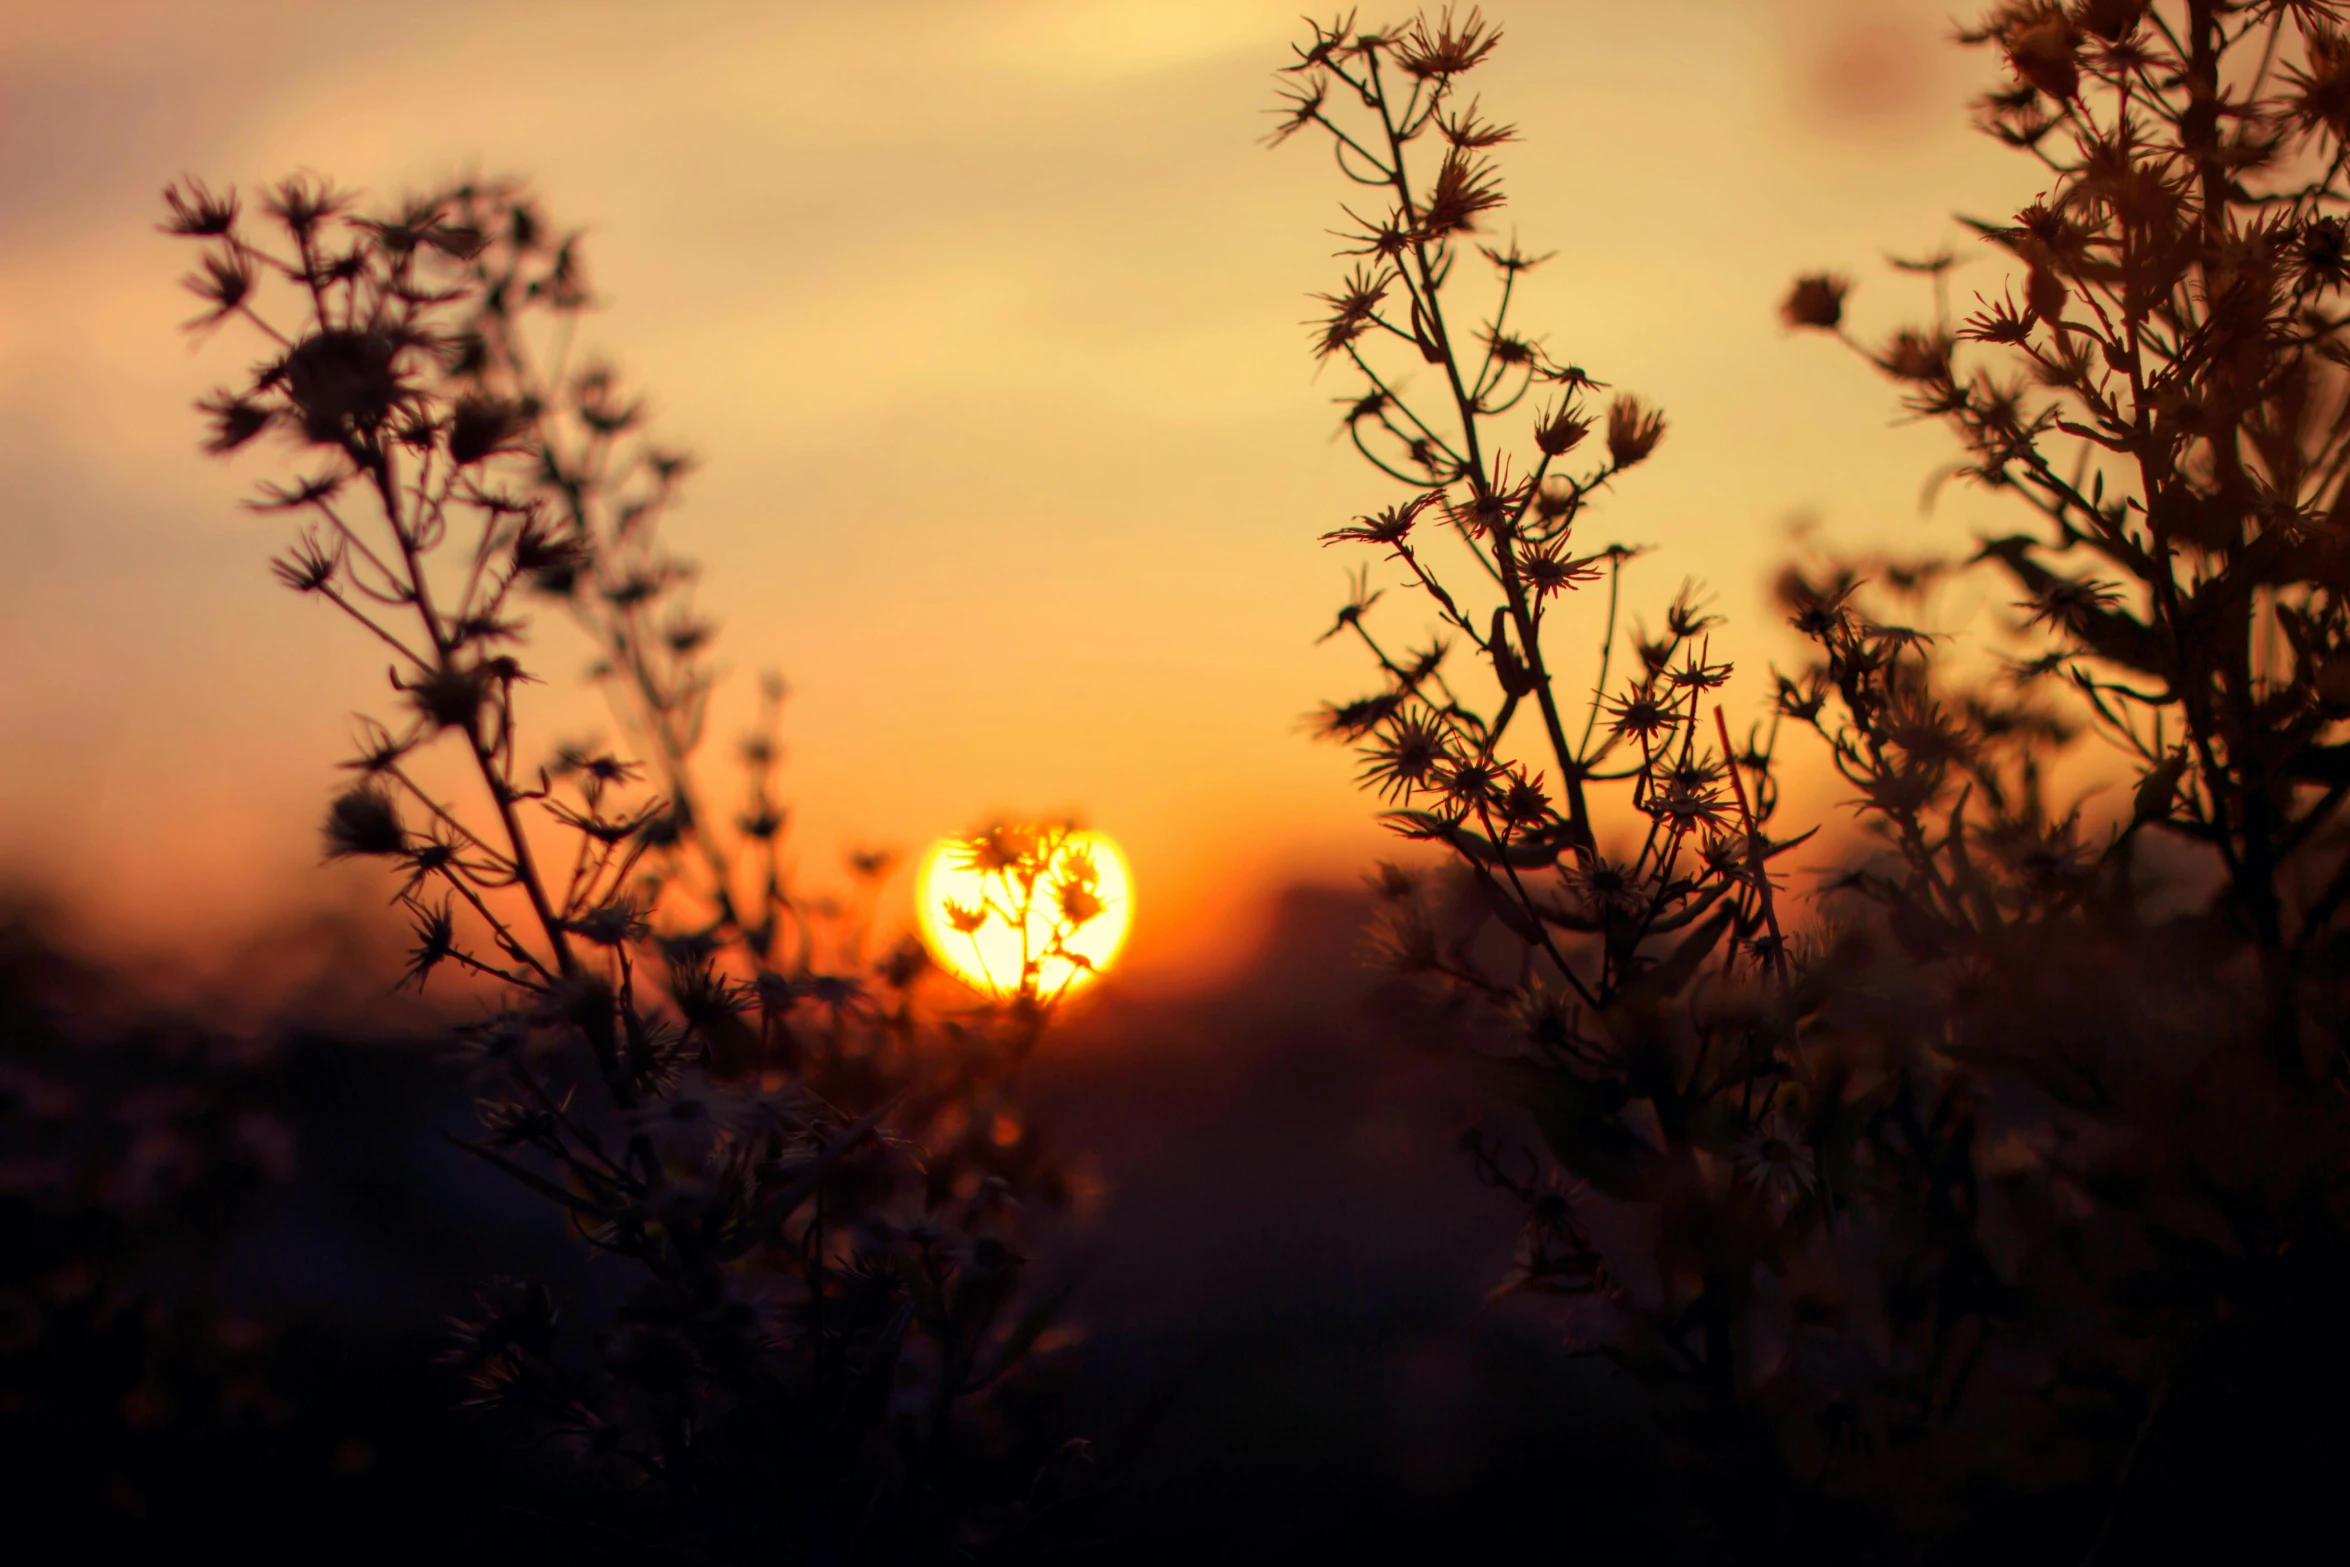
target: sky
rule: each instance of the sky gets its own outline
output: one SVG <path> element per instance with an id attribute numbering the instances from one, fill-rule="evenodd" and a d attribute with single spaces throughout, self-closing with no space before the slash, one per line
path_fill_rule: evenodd
<path id="1" fill-rule="evenodd" d="M 384 199 L 467 172 L 526 176 L 558 222 L 583 228 L 601 305 L 589 337 L 650 393 L 662 434 L 701 460 L 670 538 L 696 559 L 740 695 L 717 729 L 739 727 L 757 670 L 786 674 L 795 853 L 818 881 L 850 846 L 920 846 L 994 815 L 1077 814 L 1126 845 L 1137 878 L 1136 983 L 1191 984 L 1248 952 L 1281 885 L 1354 876 L 1386 847 L 1345 752 L 1307 742 L 1300 715 L 1369 684 L 1341 644 L 1318 645 L 1350 565 L 1317 537 L 1395 496 L 1332 435 L 1345 382 L 1310 359 L 1307 294 L 1334 285 L 1340 179 L 1310 137 L 1266 150 L 1274 72 L 1302 32 L 1293 0 L 777 0 L 756 4 L 409 0 L 397 8 L 249 0 L 0 0 L 0 827 L 0 878 L 43 887 L 75 915 L 135 943 L 190 951 L 315 905 L 380 901 L 374 871 L 318 865 L 317 824 L 356 712 L 383 703 L 382 665 L 357 636 L 269 579 L 280 524 L 236 503 L 285 453 L 203 458 L 192 400 L 243 369 L 248 346 L 183 337 L 185 249 L 154 232 L 161 186 L 183 172 L 244 186 L 309 169 Z M 1740 675 L 1731 711 L 1763 709 L 1768 661 L 1793 655 L 1764 590 L 1798 523 L 1851 544 L 1958 545 L 1993 504 L 1954 490 L 1925 518 L 1920 490 L 1950 450 L 1937 430 L 1896 427 L 1889 390 L 1836 345 L 1782 329 L 1774 307 L 1798 271 L 1849 270 L 1864 334 L 1919 314 L 1923 298 L 1882 259 L 1966 242 L 1950 213 L 2007 211 L 2033 194 L 2029 168 L 1968 131 L 1965 105 L 1995 62 L 1952 47 L 1945 0 L 1549 0 L 1487 6 L 1506 42 L 1472 87 L 1523 139 L 1502 150 L 1510 227 L 1553 261 L 1530 278 L 1523 319 L 1563 358 L 1666 409 L 1667 442 L 1585 528 L 1647 547 L 1629 602 L 1660 607 L 1688 574 L 1710 583 Z M 530 718 L 549 741 L 597 727 L 596 698 L 557 679 Z M 1996 286 L 1987 260 L 1959 288 Z"/>

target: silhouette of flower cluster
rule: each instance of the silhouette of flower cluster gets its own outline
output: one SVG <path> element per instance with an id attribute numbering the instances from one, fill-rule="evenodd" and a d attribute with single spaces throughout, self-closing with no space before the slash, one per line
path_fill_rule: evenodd
<path id="1" fill-rule="evenodd" d="M 627 1486 L 632 1525 L 698 1557 L 768 1556 L 782 1541 L 827 1560 L 925 1560 L 989 1549 L 1039 1528 L 1074 1474 L 1052 1438 L 1031 1361 L 1066 1292 L 1032 1285 L 1028 1247 L 1067 1184 L 1016 1100 L 1018 1069 L 1050 1016 L 1049 997 L 944 1010 L 930 999 L 918 946 L 868 953 L 867 921 L 790 885 L 776 782 L 783 686 L 765 683 L 761 725 L 741 746 L 745 790 L 732 815 L 703 799 L 695 768 L 715 679 L 711 627 L 692 607 L 693 566 L 664 547 L 658 526 L 690 464 L 648 435 L 643 400 L 573 342 L 591 298 L 577 238 L 551 229 L 519 188 L 469 183 L 371 216 L 350 196 L 299 178 L 268 191 L 255 222 L 238 199 L 189 182 L 167 193 L 167 230 L 200 244 L 198 331 L 234 324 L 265 341 L 266 358 L 248 379 L 203 401 L 217 454 L 275 435 L 308 460 L 301 477 L 261 485 L 255 506 L 295 518 L 299 535 L 274 568 L 287 587 L 330 604 L 391 654 L 392 715 L 362 721 L 352 774 L 324 821 L 327 853 L 383 861 L 415 929 L 410 981 L 461 971 L 492 999 L 459 1041 L 482 1082 L 481 1135 L 463 1146 L 553 1205 L 583 1242 L 635 1269 L 635 1293 L 584 1336 L 542 1287 L 507 1279 L 488 1284 L 450 1349 L 479 1404 L 523 1410 Z M 518 700 L 540 610 L 560 606 L 591 640 L 624 743 L 526 747 Z M 888 856 L 863 853 L 849 867 L 868 886 L 888 871 Z"/>
<path id="2" fill-rule="evenodd" d="M 2018 0 L 1964 35 L 2003 54 L 2010 82 L 1981 103 L 1983 129 L 2042 165 L 2048 188 L 2011 221 L 1973 225 L 2021 274 L 1975 310 L 1861 341 L 1842 274 L 1798 278 L 1780 309 L 1789 327 L 1840 335 L 1962 444 L 1956 473 L 2026 504 L 2033 530 L 1985 540 L 1969 560 L 1831 561 L 1786 572 L 1780 595 L 1811 656 L 1777 681 L 1776 718 L 1738 742 L 1716 701 L 1731 672 L 1707 653 L 1708 618 L 1688 592 L 1619 655 L 1617 593 L 1627 550 L 1576 543 L 1590 501 L 1658 447 L 1663 419 L 1629 398 L 1597 410 L 1598 383 L 1510 321 L 1514 285 L 1536 257 L 1477 239 L 1504 206 L 1491 151 L 1512 133 L 1459 106 L 1463 79 L 1498 41 L 1475 11 L 1377 32 L 1316 25 L 1288 71 L 1278 139 L 1321 133 L 1368 208 L 1349 211 L 1351 272 L 1314 326 L 1314 354 L 1360 374 L 1344 428 L 1408 498 L 1327 537 L 1380 550 L 1437 624 L 1424 651 L 1373 633 L 1371 581 L 1359 576 L 1333 630 L 1367 649 L 1380 687 L 1316 715 L 1319 733 L 1355 747 L 1395 829 L 1446 850 L 1447 876 L 1382 869 L 1386 955 L 1484 1004 L 1514 1042 L 1484 1069 L 1539 1133 L 1539 1151 L 1483 1125 L 1464 1139 L 1479 1176 L 1521 1202 L 1526 1222 L 1506 1290 L 1565 1295 L 1574 1338 L 1644 1379 L 1734 1553 L 2070 1560 L 2153 1548 L 2181 1518 L 2236 1538 L 2161 1480 L 2298 1465 L 2313 1412 L 2350 1384 L 2323 1307 L 2350 1274 L 2343 907 L 2350 899 L 2341 671 L 2350 652 L 2339 539 L 2350 502 L 2350 396 L 2340 303 L 2350 45 L 2326 0 Z M 1775 741 L 1786 723 L 1815 734 L 1879 845 L 1815 898 L 1786 900 L 1770 867 L 1801 835 L 1776 829 Z M 1945 582 L 2000 573 L 2019 593 L 1991 676 L 1922 624 Z M 1560 712 L 1545 632 L 1606 587 L 1598 682 L 1577 723 Z M 1481 257 L 1494 282 L 1474 335 L 1454 266 Z M 1947 297 L 1955 257 L 1904 263 Z M 1407 368 L 1440 390 L 1407 398 Z"/>

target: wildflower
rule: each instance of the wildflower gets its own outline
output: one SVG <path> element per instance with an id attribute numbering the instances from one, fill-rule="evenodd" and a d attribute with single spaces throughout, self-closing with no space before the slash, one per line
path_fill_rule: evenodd
<path id="1" fill-rule="evenodd" d="M 186 323 L 191 330 L 201 330 L 216 324 L 243 307 L 255 288 L 256 278 L 252 262 L 243 250 L 223 248 L 206 252 L 200 260 L 201 270 L 182 279 L 182 286 L 206 304 L 206 311 Z"/>
<path id="2" fill-rule="evenodd" d="M 1566 541 L 1563 535 L 1530 548 L 1520 559 L 1519 566 L 1528 587 L 1532 589 L 1538 602 L 1556 593 L 1570 590 L 1584 583 L 1597 580 L 1601 574 L 1596 563 L 1603 557 L 1596 555 L 1572 557 L 1566 553 Z"/>
<path id="3" fill-rule="evenodd" d="M 159 227 L 160 232 L 179 237 L 217 237 L 226 235 L 235 227 L 239 216 L 239 199 L 235 191 L 216 196 L 200 180 L 191 177 L 166 187 L 163 196 L 171 218 Z"/>
<path id="4" fill-rule="evenodd" d="M 1459 147 L 1450 148 L 1423 203 L 1418 235 L 1428 239 L 1440 239 L 1457 232 L 1474 231 L 1482 214 L 1500 208 L 1505 202 L 1491 163 L 1476 159 Z"/>
<path id="5" fill-rule="evenodd" d="M 1650 813 L 1680 833 L 1719 826 L 1724 818 L 1724 810 L 1718 793 L 1690 787 L 1686 781 L 1675 779 L 1651 795 L 1648 806 Z"/>
<path id="6" fill-rule="evenodd" d="M 251 503 L 258 510 L 292 510 L 321 503 L 332 498 L 342 487 L 349 476 L 329 473 L 301 478 L 290 487 L 269 481 L 261 481 L 257 487 L 261 500 Z"/>
<path id="7" fill-rule="evenodd" d="M 396 765 L 410 748 L 412 741 L 397 739 L 381 724 L 371 719 L 361 719 L 356 754 L 352 759 L 341 764 L 344 768 L 363 772 L 372 775 L 381 773 Z"/>
<path id="8" fill-rule="evenodd" d="M 1001 874 L 1021 869 L 1035 859 L 1040 847 L 1037 834 L 1032 830 L 996 824 L 962 847 L 965 863 L 984 874 Z"/>
<path id="9" fill-rule="evenodd" d="M 1314 296 L 1330 307 L 1329 319 L 1321 324 L 1317 356 L 1326 358 L 1352 344 L 1376 321 L 1378 308 L 1396 279 L 1393 272 L 1383 267 L 1375 273 L 1358 263 L 1338 293 Z"/>
<path id="10" fill-rule="evenodd" d="M 1849 280 L 1838 275 L 1822 273 L 1799 277 L 1781 307 L 1781 315 L 1789 327 L 1834 330 L 1842 320 L 1844 301 L 1852 287 Z"/>
<path id="11" fill-rule="evenodd" d="M 2076 24 L 2086 32 L 2108 43 L 2119 43 L 2127 39 L 2142 24 L 2152 0 L 2079 0 L 2073 14 Z"/>
<path id="12" fill-rule="evenodd" d="M 1320 119 L 1329 89 L 1328 79 L 1319 75 L 1306 78 L 1300 85 L 1285 85 L 1281 90 L 1283 105 L 1270 112 L 1283 115 L 1282 121 L 1265 138 L 1266 144 L 1277 146 L 1302 129 Z"/>
<path id="13" fill-rule="evenodd" d="M 1597 923 L 1605 924 L 1630 915 L 1638 907 L 1639 893 L 1630 871 L 1618 863 L 1593 855 L 1570 866 L 1564 873 L 1565 886 L 1589 919 Z"/>
<path id="14" fill-rule="evenodd" d="M 1775 1111 L 1736 1145 L 1733 1164 L 1741 1181 L 1757 1193 L 1770 1208 L 1783 1216 L 1814 1189 L 1817 1176 L 1816 1158 L 1811 1149 L 1795 1137 Z"/>
<path id="15" fill-rule="evenodd" d="M 2329 131 L 2338 138 L 2350 137 L 2350 39 L 2332 24 L 2321 22 L 2304 27 L 2306 64 L 2288 68 L 2288 77 L 2295 89 L 2291 108 L 2306 130 L 2312 133 Z"/>
<path id="16" fill-rule="evenodd" d="M 459 466 L 469 466 L 508 449 L 527 424 L 520 406 L 505 400 L 474 396 L 460 399 L 449 421 L 446 445 L 450 459 Z"/>
<path id="17" fill-rule="evenodd" d="M 2304 274 L 2312 286 L 2322 288 L 2337 287 L 2350 278 L 2350 228 L 2341 217 L 2324 217 L 2307 224 L 2300 235 L 2300 257 Z"/>
<path id="18" fill-rule="evenodd" d="M 1719 623 L 1719 618 L 1706 613 L 1699 597 L 1701 590 L 1695 581 L 1687 581 L 1678 592 L 1667 611 L 1667 628 L 1673 637 L 1684 640 L 1696 637 Z"/>
<path id="19" fill-rule="evenodd" d="M 1634 397 L 1620 396 L 1611 403 L 1608 416 L 1607 440 L 1611 462 L 1617 469 L 1627 469 L 1646 459 L 1656 448 L 1666 428 L 1666 422 L 1661 412 L 1647 409 Z"/>
<path id="20" fill-rule="evenodd" d="M 1543 788 L 1540 774 L 1531 779 L 1521 775 L 1513 775 L 1498 807 L 1502 815 L 1514 825 L 1523 828 L 1536 827 L 1552 814 L 1551 804 Z"/>
<path id="21" fill-rule="evenodd" d="M 1308 728 L 1319 739 L 1335 739 L 1350 742 L 1359 740 L 1393 715 L 1402 700 L 1400 693 L 1384 693 L 1341 704 L 1326 703 L 1307 720 Z"/>
<path id="22" fill-rule="evenodd" d="M 1466 20 L 1457 24 L 1449 5 L 1433 32 L 1425 16 L 1418 18 L 1395 42 L 1394 57 L 1399 68 L 1415 80 L 1446 80 L 1475 68 L 1497 47 L 1502 33 L 1487 28 L 1478 9 L 1472 8 Z"/>
<path id="23" fill-rule="evenodd" d="M 296 346 L 276 370 L 305 436 L 314 443 L 330 446 L 380 430 L 409 398 L 410 392 L 396 365 L 401 345 L 386 333 L 331 329 L 315 333 Z"/>
<path id="24" fill-rule="evenodd" d="M 298 592 L 315 592 L 331 583 L 342 565 L 340 545 L 330 549 L 313 533 L 305 532 L 289 555 L 272 560 L 272 570 L 281 582 Z"/>
<path id="25" fill-rule="evenodd" d="M 1422 511 L 1439 498 L 1434 492 L 1428 492 L 1400 505 L 1385 508 L 1375 516 L 1358 516 L 1354 525 L 1323 536 L 1323 542 L 1356 541 L 1392 545 L 1400 544 L 1408 536 Z"/>
<path id="26" fill-rule="evenodd" d="M 328 858 L 360 856 L 394 856 L 404 851 L 408 838 L 390 793 L 363 783 L 339 795 L 330 806 L 324 829 Z"/>
<path id="27" fill-rule="evenodd" d="M 1055 891 L 1061 916 L 1072 925 L 1081 926 L 1096 918 L 1105 911 L 1106 905 L 1092 884 L 1072 878 L 1061 882 Z"/>
<path id="28" fill-rule="evenodd" d="M 1555 252 L 1537 256 L 1530 255 L 1521 250 L 1514 239 L 1506 250 L 1485 246 L 1479 246 L 1479 252 L 1489 263 L 1506 276 L 1512 276 L 1531 269 L 1550 259 Z"/>
<path id="29" fill-rule="evenodd" d="M 566 929 L 598 946 L 617 947 L 642 938 L 650 932 L 641 911 L 631 903 L 624 900 L 605 904 L 563 922 Z"/>
<path id="30" fill-rule="evenodd" d="M 306 240 L 323 221 L 347 209 L 350 198 L 334 190 L 324 182 L 295 176 L 280 182 L 270 193 L 264 204 L 265 210 L 300 240 Z"/>
<path id="31" fill-rule="evenodd" d="M 1535 431 L 1536 445 L 1546 455 L 1554 458 L 1568 454 L 1585 438 L 1590 426 L 1571 402 L 1562 402 L 1558 407 L 1539 416 Z"/>
<path id="32" fill-rule="evenodd" d="M 1457 504 L 1447 494 L 1444 504 L 1448 519 L 1461 531 L 1472 536 L 1497 537 L 1509 535 L 1514 520 L 1528 496 L 1523 485 L 1473 483 L 1468 497 Z"/>
<path id="33" fill-rule="evenodd" d="M 1473 100 L 1465 112 L 1448 116 L 1439 113 L 1437 124 L 1440 134 L 1446 142 L 1455 147 L 1479 151 L 1515 139 L 1516 127 L 1479 120 L 1479 103 Z"/>
<path id="34" fill-rule="evenodd" d="M 2029 8 L 2010 17 L 2000 31 L 2000 43 L 2012 67 L 2026 83 L 2049 98 L 2061 102 L 2075 98 L 2079 92 L 2078 34 L 2060 7 L 2051 4 Z"/>
<path id="35" fill-rule="evenodd" d="M 487 680 L 484 665 L 462 666 L 444 663 L 433 667 L 405 689 L 418 714 L 437 728 L 470 731 L 478 720 L 480 708 L 487 695 Z"/>
<path id="36" fill-rule="evenodd" d="M 2056 579 L 2048 584 L 2033 602 L 2016 606 L 2030 609 L 2029 624 L 2043 624 L 2079 635 L 2120 602 L 2120 594 L 2112 585 L 2095 579 Z"/>
<path id="37" fill-rule="evenodd" d="M 1390 720 L 1382 732 L 1381 742 L 1367 751 L 1362 779 L 1366 786 L 1376 786 L 1384 799 L 1408 799 L 1414 791 L 1428 787 L 1449 753 L 1443 728 L 1431 715 L 1415 710 Z"/>
<path id="38" fill-rule="evenodd" d="M 1900 330 L 1878 357 L 1878 362 L 1887 374 L 1901 380 L 1920 382 L 1947 380 L 1950 374 L 1951 339 L 1942 333 L 1907 328 Z"/>
<path id="39" fill-rule="evenodd" d="M 2008 345 L 2023 343 L 2029 339 L 2039 317 L 2035 309 L 2019 309 L 2010 298 L 2003 297 L 1997 304 L 1985 303 L 1983 308 L 1968 319 L 1957 335 L 1962 339 Z"/>
<path id="40" fill-rule="evenodd" d="M 988 917 L 984 906 L 977 907 L 965 905 L 952 899 L 943 902 L 943 911 L 951 928 L 960 934 L 969 935 L 979 930 L 986 922 Z"/>
<path id="41" fill-rule="evenodd" d="M 269 409 L 252 399 L 222 390 L 200 401 L 196 407 L 213 422 L 213 432 L 202 448 L 210 455 L 224 455 L 243 446 L 266 430 L 274 417 Z"/>
<path id="42" fill-rule="evenodd" d="M 1630 735 L 1647 744 L 1677 726 L 1678 713 L 1658 700 L 1645 686 L 1605 704 L 1613 717 L 1612 730 L 1619 735 Z"/>
<path id="43" fill-rule="evenodd" d="M 1498 803 L 1500 781 L 1503 775 L 1499 766 L 1486 758 L 1472 757 L 1457 760 L 1446 770 L 1443 780 L 1444 791 L 1463 806 L 1471 809 Z"/>
<path id="44" fill-rule="evenodd" d="M 1716 665 L 1703 663 L 1693 657 L 1680 667 L 1667 672 L 1666 680 L 1678 690 L 1707 690 L 1718 689 L 1726 684 L 1733 672 L 1733 666 L 1727 663 Z"/>
<path id="45" fill-rule="evenodd" d="M 457 953 L 452 903 L 445 898 L 438 906 L 414 906 L 412 929 L 416 942 L 400 983 L 403 987 L 412 983 L 421 993 L 432 971 Z"/>

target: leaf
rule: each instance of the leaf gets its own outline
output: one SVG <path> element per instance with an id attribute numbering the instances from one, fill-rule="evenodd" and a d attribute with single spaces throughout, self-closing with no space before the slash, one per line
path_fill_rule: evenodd
<path id="1" fill-rule="evenodd" d="M 1511 890 L 1501 885 L 1491 874 L 1480 867 L 1474 874 L 1490 910 L 1499 921 L 1521 940 L 1531 945 L 1543 945 L 1544 934 L 1538 922 Z"/>
<path id="2" fill-rule="evenodd" d="M 1685 988 L 1733 922 L 1734 910 L 1724 910 L 1716 914 L 1676 946 L 1670 955 L 1635 978 L 1621 993 L 1616 1006 L 1650 1004 L 1672 998 Z"/>
<path id="3" fill-rule="evenodd" d="M 1482 866 L 1508 865 L 1521 869 L 1543 869 L 1555 864 L 1560 848 L 1541 837 L 1532 837 L 1505 844 L 1496 844 L 1493 840 L 1427 811 L 1399 811 L 1386 813 L 1383 819 L 1407 836 L 1442 842 L 1473 863 Z"/>

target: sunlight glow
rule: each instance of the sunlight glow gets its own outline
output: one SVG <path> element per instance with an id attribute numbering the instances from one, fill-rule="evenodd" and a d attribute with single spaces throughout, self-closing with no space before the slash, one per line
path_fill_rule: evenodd
<path id="1" fill-rule="evenodd" d="M 1040 827 L 995 825 L 969 837 L 942 840 L 930 848 L 917 871 L 915 892 L 920 933 L 933 959 L 970 988 L 1000 1000 L 1024 995 L 1049 1003 L 1090 984 L 1113 964 L 1132 924 L 1132 877 L 1123 854 L 1107 835 L 1063 825 Z"/>

